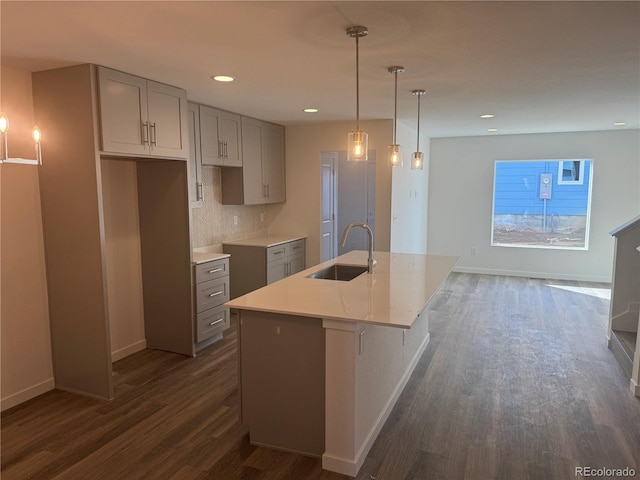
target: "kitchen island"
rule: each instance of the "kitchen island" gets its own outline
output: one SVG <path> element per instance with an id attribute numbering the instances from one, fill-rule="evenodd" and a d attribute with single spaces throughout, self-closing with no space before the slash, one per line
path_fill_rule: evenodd
<path id="1" fill-rule="evenodd" d="M 253 444 L 322 457 L 323 468 L 347 475 L 355 476 L 429 341 L 427 303 L 455 265 L 458 257 L 374 252 L 377 263 L 373 274 L 362 273 L 347 281 L 309 277 L 322 270 L 331 272 L 334 265 L 348 265 L 342 268 L 349 274 L 351 266 L 367 266 L 367 252 L 353 251 L 230 301 L 225 306 L 239 310 L 239 367 L 242 423 L 249 425 L 250 439 Z"/>

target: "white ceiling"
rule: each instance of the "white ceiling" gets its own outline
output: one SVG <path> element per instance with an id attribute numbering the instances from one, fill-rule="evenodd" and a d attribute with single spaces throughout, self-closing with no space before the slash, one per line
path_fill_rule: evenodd
<path id="1" fill-rule="evenodd" d="M 349 25 L 368 26 L 369 35 L 360 40 L 360 112 L 363 119 L 393 118 L 393 76 L 386 69 L 394 64 L 406 67 L 398 80 L 398 119 L 415 125 L 417 102 L 412 89 L 427 89 L 428 95 L 422 98 L 421 131 L 430 137 L 487 134 L 487 128 L 496 127 L 500 134 L 613 129 L 612 122 L 625 121 L 628 128 L 640 128 L 640 2 L 594 1 L 544 2 L 366 1 L 344 2 L 149 1 L 135 2 L 32 2 L 0 1 L 2 64 L 33 71 L 86 62 L 100 64 L 187 89 L 189 99 L 247 115 L 287 125 L 307 121 L 351 120 L 355 118 L 355 40 L 344 33 Z M 210 80 L 211 75 L 224 73 L 238 77 L 235 83 L 223 84 Z M 317 114 L 304 114 L 301 109 L 311 106 L 321 109 Z M 495 113 L 495 119 L 481 121 L 480 114 Z"/>

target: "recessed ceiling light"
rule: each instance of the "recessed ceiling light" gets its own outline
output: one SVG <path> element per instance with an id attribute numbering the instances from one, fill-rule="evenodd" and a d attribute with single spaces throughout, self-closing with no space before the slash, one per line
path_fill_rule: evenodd
<path id="1" fill-rule="evenodd" d="M 613 125 L 616 126 L 624 126 L 628 123 L 624 122 L 614 122 Z"/>
<path id="2" fill-rule="evenodd" d="M 211 77 L 213 80 L 221 82 L 231 82 L 235 81 L 235 78 L 230 76 L 224 75 L 216 75 Z"/>
<path id="3" fill-rule="evenodd" d="M 493 114 L 484 114 L 480 116 L 480 118 L 485 119 L 494 118 L 495 115 Z"/>
<path id="4" fill-rule="evenodd" d="M 318 111 L 318 109 L 316 108 L 305 108 L 303 111 L 306 113 L 317 113 Z"/>
<path id="5" fill-rule="evenodd" d="M 486 130 L 489 132 L 496 132 L 499 130 L 496 128 L 490 128 Z"/>

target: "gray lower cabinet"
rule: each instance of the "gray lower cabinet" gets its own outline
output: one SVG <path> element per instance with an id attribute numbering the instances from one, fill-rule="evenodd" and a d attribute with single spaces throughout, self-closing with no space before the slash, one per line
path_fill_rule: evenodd
<path id="1" fill-rule="evenodd" d="M 221 338 L 222 332 L 230 327 L 229 309 L 224 307 L 224 303 L 230 299 L 229 270 L 229 258 L 224 258 L 195 265 L 194 269 L 195 287 L 195 304 L 196 340 L 197 348 L 201 348 Z"/>
<path id="2" fill-rule="evenodd" d="M 235 298 L 299 272 L 306 268 L 305 239 L 298 239 L 279 243 L 272 246 L 227 244 L 223 245 L 224 252 L 231 255 L 231 261 L 230 265 L 232 277 L 231 288 L 231 298 Z"/>

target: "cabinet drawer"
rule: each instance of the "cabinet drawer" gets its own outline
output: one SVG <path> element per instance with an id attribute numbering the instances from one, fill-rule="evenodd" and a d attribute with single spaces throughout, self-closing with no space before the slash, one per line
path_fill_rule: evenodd
<path id="1" fill-rule="evenodd" d="M 305 241 L 304 239 L 300 239 L 292 242 L 290 242 L 289 247 L 290 249 L 289 254 L 293 255 L 298 254 L 303 254 L 305 251 Z"/>
<path id="2" fill-rule="evenodd" d="M 288 243 L 281 244 L 267 248 L 266 257 L 267 264 L 274 261 L 278 261 L 283 258 L 290 254 L 289 249 L 290 244 Z"/>
<path id="3" fill-rule="evenodd" d="M 226 276 L 229 274 L 229 258 L 223 258 L 225 259 L 216 260 L 200 264 L 195 266 L 195 280 L 197 284 L 210 280 L 211 280 Z"/>
<path id="4" fill-rule="evenodd" d="M 196 320 L 197 325 L 196 332 L 197 337 L 195 341 L 200 342 L 225 330 L 230 327 L 229 309 L 223 306 L 218 306 L 220 307 L 212 308 L 196 315 Z"/>
<path id="5" fill-rule="evenodd" d="M 196 285 L 196 312 L 199 313 L 222 304 L 229 300 L 229 277 L 225 277 L 220 279 L 216 279 L 201 283 Z"/>

